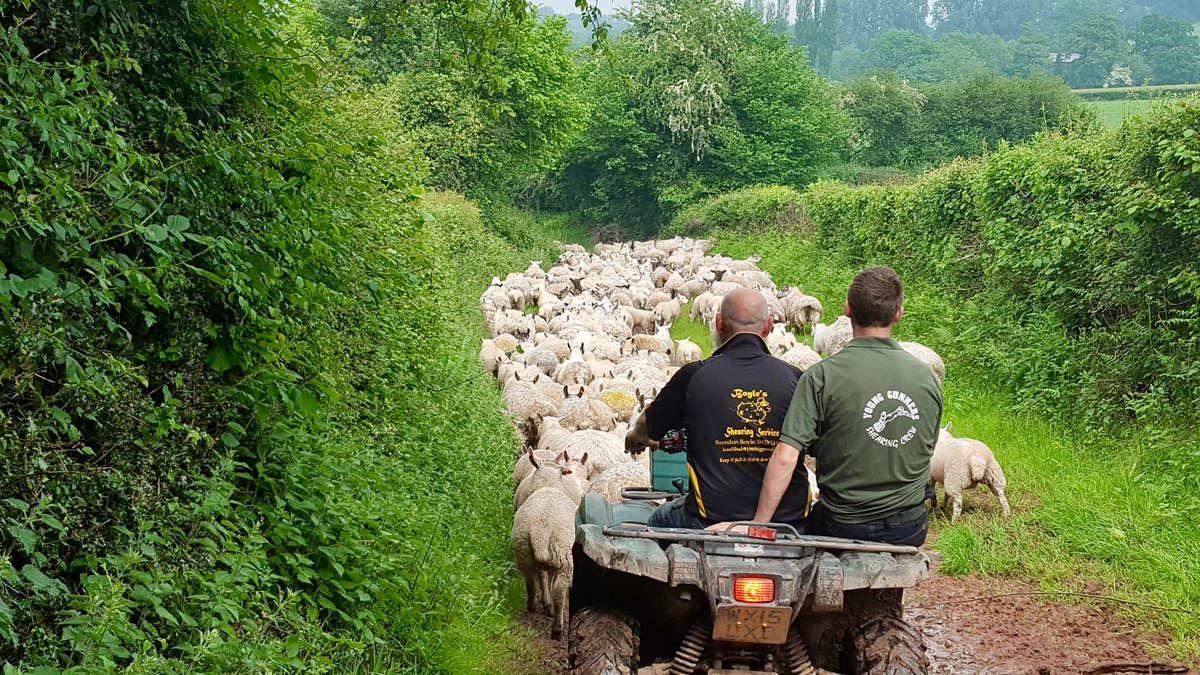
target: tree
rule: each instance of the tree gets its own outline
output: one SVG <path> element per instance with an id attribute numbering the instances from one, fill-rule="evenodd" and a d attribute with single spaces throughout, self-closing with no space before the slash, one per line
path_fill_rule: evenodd
<path id="1" fill-rule="evenodd" d="M 890 29 L 898 29 L 920 34 L 928 31 L 927 21 L 928 7 L 925 0 L 842 0 L 838 5 L 837 22 L 837 43 L 841 45 L 854 44 L 862 48 L 880 32 Z"/>
<path id="2" fill-rule="evenodd" d="M 1117 66 L 1129 67 L 1133 56 L 1128 44 L 1124 27 L 1116 16 L 1104 14 L 1094 14 L 1070 25 L 1061 37 L 1057 72 L 1073 87 L 1101 87 Z"/>
<path id="3" fill-rule="evenodd" d="M 795 21 L 792 27 L 795 43 L 806 47 L 810 61 L 815 68 L 828 73 L 836 45 L 838 20 L 837 0 L 797 0 Z"/>
<path id="4" fill-rule="evenodd" d="M 590 128 L 567 154 L 557 175 L 558 186 L 574 209 L 581 205 L 605 219 L 616 218 L 647 233 L 685 203 L 761 181 L 802 185 L 816 179 L 823 168 L 838 160 L 849 131 L 849 119 L 835 104 L 832 90 L 812 70 L 804 50 L 791 46 L 787 35 L 780 35 L 758 17 L 724 0 L 647 0 L 635 6 L 634 24 L 611 48 L 611 57 L 596 57 L 588 67 L 589 96 L 596 104 Z"/>
<path id="5" fill-rule="evenodd" d="M 1200 38 L 1195 35 L 1192 25 L 1180 19 L 1155 14 L 1151 14 L 1140 20 L 1129 32 L 1129 37 L 1134 43 L 1134 52 L 1145 58 L 1150 74 L 1151 81 L 1155 84 L 1171 84 L 1190 83 L 1200 81 Z"/>

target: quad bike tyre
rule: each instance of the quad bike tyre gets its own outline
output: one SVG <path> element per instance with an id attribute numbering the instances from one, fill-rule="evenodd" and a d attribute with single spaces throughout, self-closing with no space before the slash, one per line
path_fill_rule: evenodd
<path id="1" fill-rule="evenodd" d="M 857 675 L 925 675 L 930 669 L 923 638 L 919 632 L 904 620 L 896 617 L 884 616 L 870 619 L 853 629 L 848 636 L 852 670 Z"/>
<path id="2" fill-rule="evenodd" d="M 581 610 L 572 617 L 568 642 L 570 675 L 634 675 L 638 672 L 639 656 L 639 639 L 636 620 L 622 612 L 600 607 L 589 607 Z"/>

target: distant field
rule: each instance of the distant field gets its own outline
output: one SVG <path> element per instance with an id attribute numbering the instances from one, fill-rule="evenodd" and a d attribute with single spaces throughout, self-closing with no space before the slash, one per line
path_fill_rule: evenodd
<path id="1" fill-rule="evenodd" d="M 1144 100 L 1095 101 L 1084 101 L 1086 105 L 1096 110 L 1108 128 L 1118 128 L 1127 117 L 1140 113 L 1148 109 L 1155 101 L 1142 99 Z"/>

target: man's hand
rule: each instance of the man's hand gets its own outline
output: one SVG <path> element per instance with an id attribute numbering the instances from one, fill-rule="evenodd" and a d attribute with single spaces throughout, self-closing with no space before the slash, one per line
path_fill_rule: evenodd
<path id="1" fill-rule="evenodd" d="M 656 450 L 659 445 L 658 441 L 644 437 L 640 437 L 635 434 L 636 429 L 629 431 L 625 437 L 625 452 L 632 454 L 638 454 L 647 449 Z"/>
<path id="2" fill-rule="evenodd" d="M 644 411 L 635 422 L 633 426 L 625 437 L 625 452 L 632 454 L 638 454 L 646 449 L 655 450 L 659 447 L 659 443 L 649 437 L 648 433 L 646 416 Z"/>
<path id="3" fill-rule="evenodd" d="M 709 526 L 705 528 L 707 531 L 711 531 L 720 534 L 729 534 L 748 535 L 748 525 L 737 525 L 730 529 L 731 522 L 721 522 Z"/>

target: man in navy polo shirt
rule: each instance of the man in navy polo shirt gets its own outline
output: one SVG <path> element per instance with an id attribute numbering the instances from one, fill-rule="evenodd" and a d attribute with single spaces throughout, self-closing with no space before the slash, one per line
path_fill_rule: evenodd
<path id="1" fill-rule="evenodd" d="M 774 326 L 762 294 L 750 289 L 738 289 L 724 296 L 715 324 L 720 345 L 709 359 L 682 367 L 671 379 L 625 437 L 628 451 L 657 447 L 657 442 L 670 430 L 685 429 L 687 437 L 687 463 L 690 489 L 687 495 L 655 509 L 648 522 L 650 526 L 700 529 L 721 521 L 748 520 L 754 516 L 767 463 L 781 435 L 781 429 L 801 371 L 769 354 L 765 339 Z M 776 521 L 802 527 L 809 507 L 807 475 L 803 473 L 791 478 L 774 514 Z"/>

